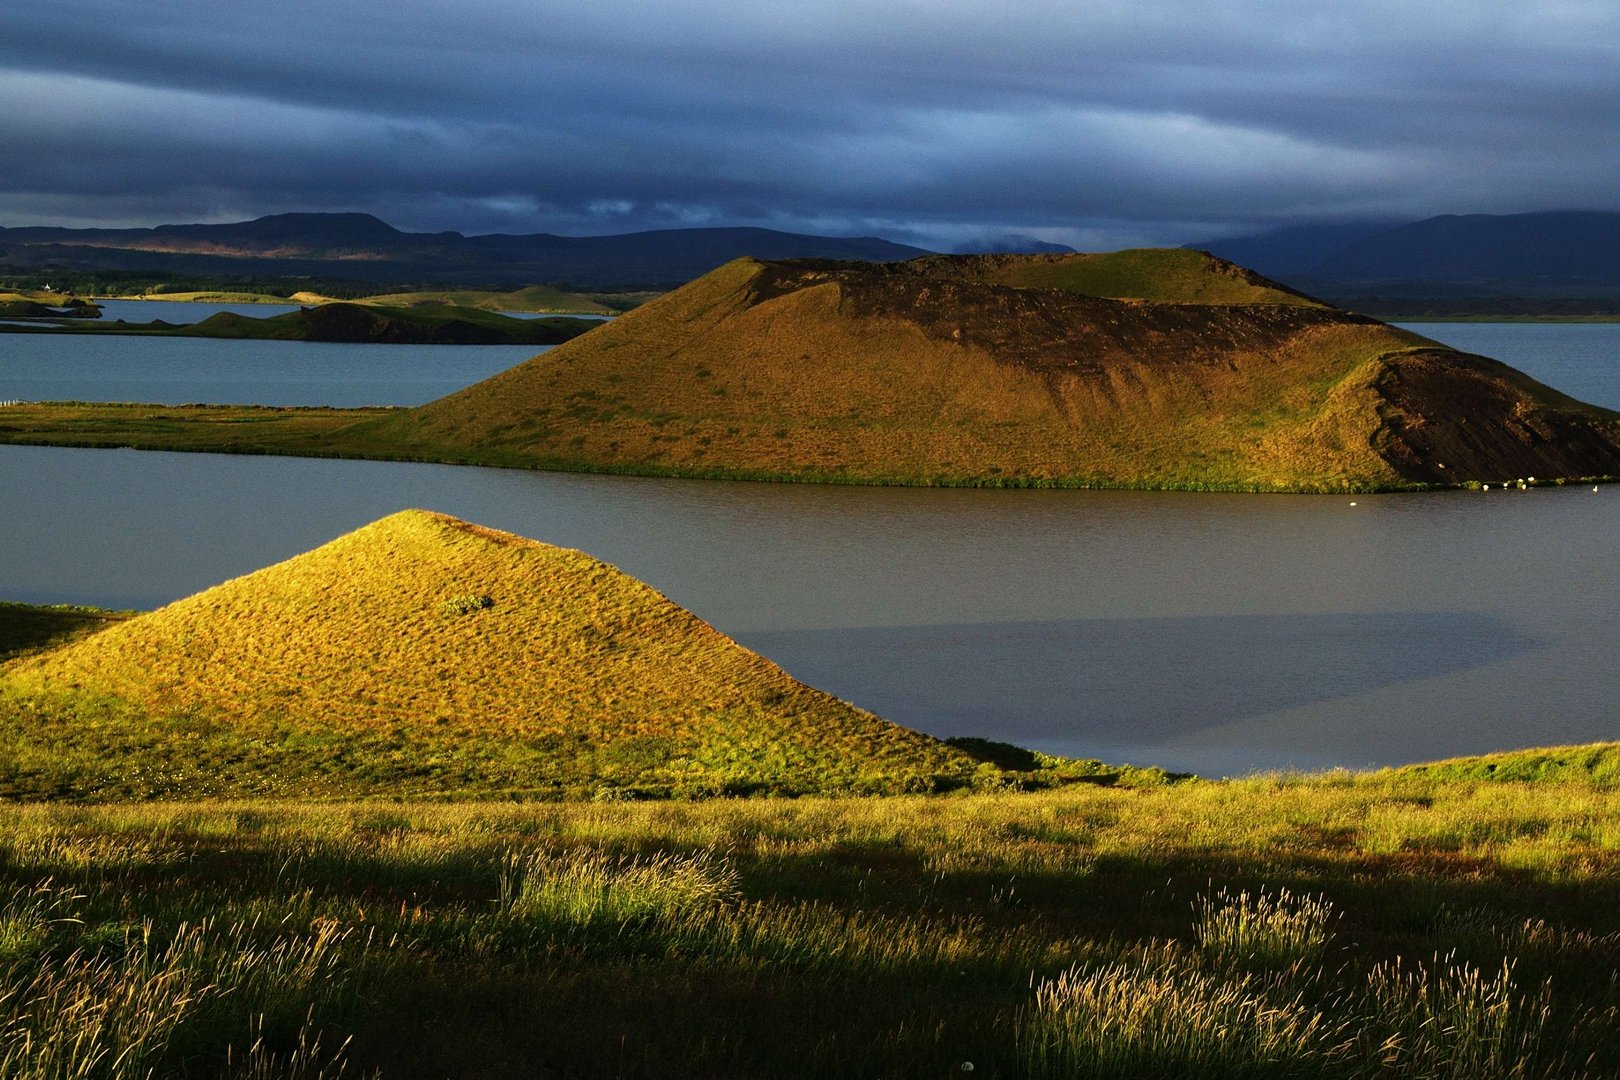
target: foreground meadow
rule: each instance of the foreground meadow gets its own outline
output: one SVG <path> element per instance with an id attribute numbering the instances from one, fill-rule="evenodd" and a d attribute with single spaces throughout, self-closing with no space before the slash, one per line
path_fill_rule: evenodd
<path id="1" fill-rule="evenodd" d="M 1589 771 L 1566 769 L 1566 779 L 1484 780 L 1461 770 L 1123 786 L 1084 783 L 1049 792 L 877 798 L 571 803 L 248 802 L 12 805 L 0 812 L 0 1066 L 5 1076 L 946 1076 L 1257 1076 L 1576 1077 L 1620 1074 L 1620 797 Z"/>

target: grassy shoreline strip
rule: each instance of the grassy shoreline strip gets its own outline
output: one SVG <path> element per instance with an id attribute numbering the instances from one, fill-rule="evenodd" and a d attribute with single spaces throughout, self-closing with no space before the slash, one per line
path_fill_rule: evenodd
<path id="1" fill-rule="evenodd" d="M 0 444 L 378 460 L 591 474 L 736 481 L 906 487 L 1018 489 L 1181 491 L 1269 494 L 1367 494 L 1467 489 L 1479 485 L 1430 483 L 1370 484 L 1348 481 L 1341 484 L 1292 487 L 1166 479 L 1126 482 L 1097 477 L 1027 477 L 946 475 L 911 477 L 804 470 L 793 472 L 731 468 L 699 468 L 643 463 L 594 463 L 532 457 L 506 452 L 469 453 L 444 450 L 407 451 L 345 438 L 344 429 L 352 424 L 402 412 L 394 407 L 337 408 L 211 405 L 166 406 L 135 403 L 47 402 L 0 407 Z M 1613 482 L 1615 477 L 1590 477 L 1537 482 L 1537 486 Z M 255 437 L 241 435 L 250 425 Z"/>

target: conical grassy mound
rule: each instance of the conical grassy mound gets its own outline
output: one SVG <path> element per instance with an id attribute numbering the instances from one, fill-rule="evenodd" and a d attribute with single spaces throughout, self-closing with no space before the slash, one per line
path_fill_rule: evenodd
<path id="1" fill-rule="evenodd" d="M 967 777 L 976 763 L 959 752 L 805 686 L 630 576 L 585 555 L 421 511 L 406 510 L 302 555 L 5 668 L 6 708 L 31 718 L 0 758 L 15 794 L 367 793 L 544 794 L 891 791 L 947 786 Z M 60 790 L 38 790 L 48 772 Z M 148 776 L 128 774 L 138 761 Z"/>
<path id="2" fill-rule="evenodd" d="M 739 260 L 568 344 L 452 396 L 348 429 L 343 435 L 359 448 L 453 461 L 666 474 L 881 483 L 1170 487 L 1258 490 L 1333 490 L 1401 487 L 1417 483 L 1620 474 L 1620 416 L 1573 401 L 1506 367 L 1309 299 L 1210 255 L 1182 250 L 1146 250 L 1102 255 L 944 256 L 887 264 Z"/>

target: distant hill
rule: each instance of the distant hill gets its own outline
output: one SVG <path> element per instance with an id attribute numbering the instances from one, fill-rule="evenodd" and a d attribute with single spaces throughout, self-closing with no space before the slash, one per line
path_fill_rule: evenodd
<path id="1" fill-rule="evenodd" d="M 65 794 L 529 794 L 897 791 L 963 782 L 977 764 L 968 755 L 804 686 L 643 584 L 588 556 L 423 511 L 404 511 L 296 557 L 0 669 L 0 794 L 38 793 L 44 775 Z M 148 775 L 130 775 L 125 754 L 148 763 Z M 161 768 L 151 766 L 153 746 L 165 747 Z"/>
<path id="2" fill-rule="evenodd" d="M 893 264 L 739 260 L 551 352 L 437 402 L 357 424 L 343 434 L 359 447 L 434 459 L 545 467 L 843 482 L 1165 487 L 1259 490 L 1346 490 L 1423 483 L 1620 474 L 1620 417 L 1572 400 L 1503 365 L 1325 305 L 1232 264 L 1183 248 L 1094 255 L 940 256 Z"/>
<path id="3" fill-rule="evenodd" d="M 1040 240 L 1023 234 L 1011 233 L 964 244 L 956 248 L 956 254 L 1050 253 L 1074 253 L 1076 249 L 1067 245 Z"/>
<path id="4" fill-rule="evenodd" d="M 1312 268 L 1310 276 L 1338 282 L 1400 281 L 1444 282 L 1457 285 L 1522 283 L 1532 286 L 1620 285 L 1620 213 L 1555 212 L 1511 215 L 1445 215 L 1394 228 L 1350 243 Z"/>
<path id="5" fill-rule="evenodd" d="M 1309 274 L 1319 265 L 1351 244 L 1402 224 L 1397 221 L 1371 221 L 1351 223 L 1322 223 L 1288 226 L 1257 234 L 1197 241 L 1184 246 L 1197 250 L 1203 250 L 1272 278 L 1285 280 Z"/>
<path id="6" fill-rule="evenodd" d="M 393 308 L 364 304 L 335 302 L 261 319 L 230 312 L 219 313 L 176 333 L 181 336 L 397 344 L 559 344 L 598 326 L 598 321 L 563 317 L 519 319 L 480 309 L 441 305 L 419 305 L 407 308 Z"/>
<path id="7" fill-rule="evenodd" d="M 281 276 L 318 277 L 357 281 L 463 284 L 509 288 L 538 282 L 604 289 L 668 288 L 685 282 L 738 257 L 897 260 L 923 255 L 925 251 L 876 238 L 820 237 L 753 228 L 722 228 L 663 230 L 616 235 L 573 237 L 550 234 L 465 236 L 457 232 L 407 233 L 367 214 L 305 214 L 276 215 L 235 224 L 162 226 L 146 229 L 0 228 L 0 269 L 17 272 L 47 269 L 112 272 L 141 270 L 217 278 Z"/>
<path id="8" fill-rule="evenodd" d="M 406 307 L 441 304 L 503 312 L 510 312 L 614 315 L 617 311 L 586 296 L 561 291 L 552 287 L 531 285 L 518 290 L 499 292 L 465 290 L 428 292 L 421 291 L 361 297 L 358 302 L 388 307 Z M 328 302 L 326 297 L 313 297 L 314 302 Z"/>
<path id="9" fill-rule="evenodd" d="M 1192 245 L 1289 282 L 1309 293 L 1386 314 L 1414 314 L 1585 315 L 1620 312 L 1620 213 L 1563 211 L 1506 215 L 1445 215 L 1405 224 L 1307 224 L 1258 235 L 1199 242 Z"/>

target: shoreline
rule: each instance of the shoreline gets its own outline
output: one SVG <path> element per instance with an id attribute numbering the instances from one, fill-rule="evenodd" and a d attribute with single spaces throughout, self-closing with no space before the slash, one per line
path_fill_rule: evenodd
<path id="1" fill-rule="evenodd" d="M 370 460 L 568 473 L 718 481 L 814 484 L 863 487 L 1035 490 L 1167 491 L 1246 494 L 1359 495 L 1495 489 L 1601 485 L 1620 481 L 1620 477 L 1508 478 L 1493 481 L 1374 483 L 1344 479 L 1341 483 L 1290 486 L 1196 480 L 1122 481 L 1100 476 L 1038 477 L 951 475 L 915 476 L 730 468 L 687 468 L 646 463 L 625 464 L 530 458 L 508 452 L 409 451 L 342 438 L 349 425 L 405 411 L 401 405 L 352 408 L 197 404 L 180 406 L 133 403 L 33 402 L 6 405 L 0 413 L 0 445 Z M 245 428 L 264 438 L 242 438 Z"/>

